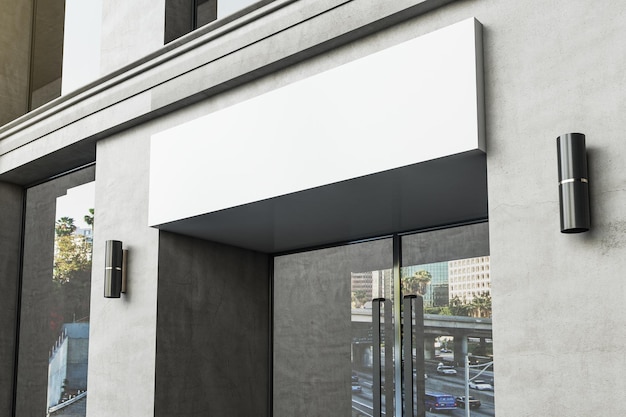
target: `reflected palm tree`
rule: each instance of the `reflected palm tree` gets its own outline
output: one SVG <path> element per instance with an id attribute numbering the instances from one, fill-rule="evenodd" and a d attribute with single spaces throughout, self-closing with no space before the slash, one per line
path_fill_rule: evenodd
<path id="1" fill-rule="evenodd" d="M 421 270 L 416 272 L 412 276 L 404 277 L 402 279 L 402 288 L 404 295 L 415 294 L 422 295 L 422 296 L 426 294 L 428 284 L 432 281 L 432 277 L 431 273 L 425 270 Z"/>
<path id="2" fill-rule="evenodd" d="M 56 222 L 55 227 L 55 231 L 57 236 L 68 236 L 72 234 L 77 228 L 74 224 L 74 219 L 70 217 L 60 217 Z"/>
<path id="3" fill-rule="evenodd" d="M 90 226 L 93 231 L 94 221 L 94 208 L 91 208 L 87 211 L 89 211 L 89 214 L 84 216 L 84 220 L 86 224 Z"/>
<path id="4" fill-rule="evenodd" d="M 483 293 L 473 298 L 473 299 L 470 305 L 472 310 L 472 316 L 480 318 L 486 318 L 491 316 L 491 295 L 487 292 L 483 292 Z"/>

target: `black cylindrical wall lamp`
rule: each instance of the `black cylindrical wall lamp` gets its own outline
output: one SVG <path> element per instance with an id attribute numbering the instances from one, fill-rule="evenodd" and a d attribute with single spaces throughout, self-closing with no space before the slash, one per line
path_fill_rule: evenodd
<path id="1" fill-rule="evenodd" d="M 113 240 L 107 240 L 105 250 L 105 268 L 104 291 L 104 297 L 109 298 L 120 298 L 121 294 L 126 292 L 126 257 L 127 251 L 123 250 L 121 241 Z"/>
<path id="2" fill-rule="evenodd" d="M 560 224 L 562 233 L 577 233 L 589 231 L 590 226 L 589 184 L 588 179 L 585 135 L 580 133 L 569 133 L 557 137 L 558 170 L 560 213 Z"/>

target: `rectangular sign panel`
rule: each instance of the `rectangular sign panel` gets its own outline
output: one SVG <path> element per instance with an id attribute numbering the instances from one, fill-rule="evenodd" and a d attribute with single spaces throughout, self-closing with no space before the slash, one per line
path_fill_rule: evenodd
<path id="1" fill-rule="evenodd" d="M 482 52 L 480 24 L 472 18 L 370 55 L 154 135 L 151 142 L 150 203 L 150 225 L 157 225 L 259 201 L 477 149 L 484 151 L 482 103 Z"/>

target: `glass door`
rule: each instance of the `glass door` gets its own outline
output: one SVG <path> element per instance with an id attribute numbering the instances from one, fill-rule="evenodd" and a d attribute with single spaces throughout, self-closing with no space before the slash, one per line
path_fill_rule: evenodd
<path id="1" fill-rule="evenodd" d="M 409 332 L 404 331 L 404 341 L 412 339 L 411 356 L 417 378 L 413 383 L 414 401 L 407 403 L 413 410 L 413 414 L 405 413 L 405 417 L 444 414 L 456 416 L 494 416 L 493 345 L 491 319 L 491 284 L 488 236 L 488 223 L 479 223 L 401 236 L 401 260 L 400 277 L 403 296 L 415 295 L 419 300 L 420 307 L 414 309 L 412 321 L 417 322 L 421 311 L 422 327 L 408 339 Z M 422 375 L 419 366 L 423 366 L 423 389 L 419 382 Z M 408 356 L 405 348 L 405 362 Z"/>
<path id="2" fill-rule="evenodd" d="M 434 415 L 441 412 L 460 416 L 467 415 L 458 401 L 467 396 L 463 358 L 473 352 L 471 366 L 491 361 L 490 308 L 479 300 L 489 299 L 489 281 L 483 279 L 473 293 L 461 285 L 468 285 L 457 271 L 480 270 L 488 269 L 488 245 L 487 224 L 473 225 L 381 239 L 275 257 L 273 268 L 273 417 L 310 416 L 393 417 Z M 483 399 L 483 407 L 479 410 L 470 402 L 471 415 L 493 415 L 493 392 L 472 390 L 471 397 Z M 483 371 L 481 379 L 492 379 L 492 369 Z M 472 368 L 471 375 L 475 377 L 481 370 Z"/>
<path id="3" fill-rule="evenodd" d="M 273 308 L 274 323 L 273 374 L 273 417 L 340 416 L 372 415 L 373 393 L 376 388 L 373 378 L 374 352 L 372 341 L 375 336 L 372 317 L 374 304 L 371 299 L 387 298 L 392 301 L 395 288 L 392 276 L 392 238 L 274 257 L 273 280 L 274 293 Z M 393 382 L 395 375 L 393 360 L 395 354 L 393 320 L 382 317 L 381 352 L 383 368 L 382 379 L 390 383 L 391 388 L 384 392 L 383 415 L 393 415 Z M 391 302 L 382 302 L 382 315 L 389 317 L 391 312 Z"/>

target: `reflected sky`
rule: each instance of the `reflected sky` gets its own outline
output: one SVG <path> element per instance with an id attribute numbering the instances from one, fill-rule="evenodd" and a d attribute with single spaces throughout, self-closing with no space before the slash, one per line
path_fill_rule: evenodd
<path id="1" fill-rule="evenodd" d="M 95 182 L 91 182 L 80 186 L 68 189 L 67 194 L 57 198 L 56 207 L 56 214 L 55 219 L 57 220 L 62 217 L 70 217 L 74 219 L 74 224 L 79 228 L 91 228 L 84 220 L 84 216 L 89 214 L 89 209 L 94 208 L 95 204 Z"/>

